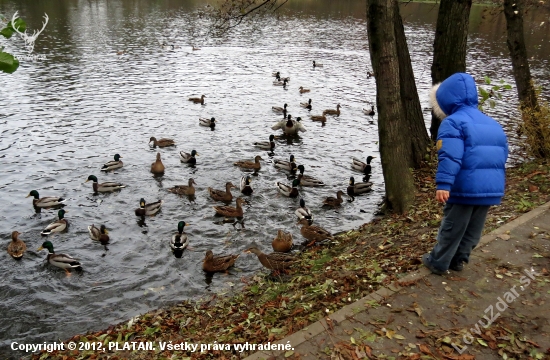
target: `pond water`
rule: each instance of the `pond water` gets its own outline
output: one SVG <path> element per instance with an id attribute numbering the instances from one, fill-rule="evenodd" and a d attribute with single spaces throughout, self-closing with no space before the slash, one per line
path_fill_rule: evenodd
<path id="1" fill-rule="evenodd" d="M 162 305 L 238 286 L 241 277 L 250 275 L 262 268 L 255 256 L 243 254 L 228 275 L 205 276 L 200 268 L 206 249 L 219 253 L 242 253 L 253 241 L 265 251 L 271 251 L 271 241 L 279 228 L 291 232 L 298 243 L 302 240 L 294 213 L 299 201 L 279 195 L 274 183 L 287 180 L 287 174 L 274 168 L 273 161 L 295 155 L 298 164 L 305 164 L 307 174 L 320 178 L 328 185 L 321 188 L 301 187 L 300 195 L 313 212 L 316 223 L 334 233 L 355 228 L 370 220 L 383 196 L 383 178 L 378 155 L 376 115 L 372 124 L 362 110 L 375 102 L 375 79 L 365 76 L 370 67 L 363 1 L 293 1 L 276 16 L 264 18 L 254 25 L 244 25 L 222 39 L 206 37 L 207 20 L 197 17 L 198 2 L 100 1 L 91 2 L 0 1 L 0 12 L 9 18 L 17 10 L 27 22 L 30 31 L 39 28 L 45 11 L 50 19 L 33 52 L 46 58 L 24 61 L 13 75 L 0 74 L 0 163 L 3 173 L 0 188 L 4 210 L 0 214 L 0 233 L 4 249 L 16 229 L 29 248 L 21 261 L 14 261 L 4 252 L 0 259 L 0 355 L 15 356 L 8 350 L 11 342 L 49 342 L 89 330 L 100 329 Z M 481 79 L 484 75 L 513 84 L 502 17 L 483 14 L 481 7 L 474 7 L 469 45 L 468 70 Z M 428 106 L 431 54 L 437 8 L 432 4 L 408 4 L 402 10 L 423 108 Z M 262 169 L 252 179 L 253 194 L 245 207 L 244 230 L 222 222 L 211 207 L 217 204 L 207 195 L 207 186 L 221 189 L 228 180 L 237 185 L 245 172 L 232 165 L 236 160 L 253 159 L 256 154 L 263 157 Z M 28 193 L 35 188 L 43 196 L 59 195 L 67 198 L 68 232 L 50 236 L 56 250 L 80 259 L 85 271 L 68 276 L 45 262 L 46 252 L 35 251 L 44 241 L 40 231 L 57 217 L 55 210 L 34 211 Z M 321 208 L 322 199 L 346 188 L 350 176 L 362 177 L 351 170 L 351 157 L 365 158 L 373 154 L 373 191 L 336 211 Z M 542 14 L 529 14 L 529 47 L 534 77 L 543 85 L 549 85 L 548 23 L 540 25 Z M 274 154 L 252 147 L 254 141 L 267 141 L 270 134 L 281 135 L 270 128 L 281 118 L 270 109 L 288 103 L 291 116 L 300 116 L 307 131 L 292 139 L 277 139 Z M 490 112 L 513 133 L 512 121 L 518 116 L 515 90 L 507 93 Z M 191 224 L 186 230 L 191 246 L 179 259 L 172 255 L 168 242 L 181 219 Z M 165 200 L 160 213 L 141 224 L 133 213 L 142 197 L 148 201 Z M 311 121 L 300 103 L 311 98 L 315 116 L 341 103 L 341 116 L 329 118 L 325 126 Z M 93 195 L 91 183 L 84 183 L 89 175 L 97 175 L 99 182 L 118 181 L 128 186 L 117 193 Z M 105 224 L 112 240 L 107 249 L 89 239 L 87 226 Z M 185 184 L 192 176 L 198 186 L 195 202 L 167 191 L 170 186 Z M 106 174 L 98 169 L 117 152 L 123 157 L 124 168 Z M 150 136 L 175 138 L 177 147 L 153 149 L 148 146 Z M 167 169 L 163 177 L 154 177 L 149 170 L 158 150 Z M 179 162 L 179 152 L 196 149 L 199 154 L 195 168 Z M 16 38 L 1 43 L 8 52 L 24 56 L 24 42 Z M 292 77 L 287 89 L 272 85 L 272 71 Z M 199 117 L 215 117 L 218 121 L 215 131 L 199 126 Z M 190 103 L 187 98 L 206 94 L 205 105 Z M 312 68 L 312 59 L 324 64 L 323 68 Z M 174 50 L 161 47 L 161 42 L 175 45 Z M 312 90 L 301 96 L 299 85 Z"/>

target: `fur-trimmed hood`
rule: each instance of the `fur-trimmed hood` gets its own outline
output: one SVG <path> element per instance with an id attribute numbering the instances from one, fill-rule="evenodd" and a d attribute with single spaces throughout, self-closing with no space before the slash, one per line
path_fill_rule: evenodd
<path id="1" fill-rule="evenodd" d="M 459 110 L 460 108 L 465 106 L 478 108 L 478 96 L 475 81 L 471 75 L 464 73 L 455 73 L 442 82 L 433 86 L 430 92 L 430 101 L 434 114 L 441 119 L 443 119 L 448 116 Z"/>

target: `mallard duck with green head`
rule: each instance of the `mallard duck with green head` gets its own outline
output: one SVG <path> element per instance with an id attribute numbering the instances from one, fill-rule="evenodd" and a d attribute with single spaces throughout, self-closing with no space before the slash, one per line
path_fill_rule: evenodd
<path id="1" fill-rule="evenodd" d="M 152 216 L 158 213 L 160 210 L 164 200 L 160 200 L 156 202 L 147 204 L 143 197 L 140 200 L 140 208 L 136 209 L 135 211 L 135 215 L 138 216 Z"/>
<path id="2" fill-rule="evenodd" d="M 67 229 L 68 225 L 68 221 L 64 218 L 65 214 L 69 212 L 64 210 L 65 209 L 60 209 L 58 212 L 58 220 L 55 221 L 49 224 L 41 233 L 41 235 L 46 236 L 55 233 L 61 232 Z"/>
<path id="3" fill-rule="evenodd" d="M 199 125 L 205 127 L 209 127 L 212 129 L 214 129 L 216 125 L 216 119 L 213 117 L 209 118 L 211 119 L 203 118 L 199 118 Z"/>
<path id="4" fill-rule="evenodd" d="M 354 177 L 350 177 L 348 189 L 347 187 L 347 194 L 351 197 L 352 201 L 355 199 L 355 196 L 365 193 L 370 192 L 372 189 L 372 182 L 367 182 L 355 183 Z"/>
<path id="5" fill-rule="evenodd" d="M 103 192 L 110 192 L 114 191 L 119 190 L 126 187 L 127 186 L 117 182 L 112 182 L 98 183 L 98 180 L 96 176 L 92 175 L 90 175 L 85 182 L 92 181 L 93 181 L 93 186 L 92 186 L 94 193 Z"/>
<path id="6" fill-rule="evenodd" d="M 298 179 L 294 179 L 291 186 L 288 185 L 280 182 L 276 182 L 276 185 L 280 193 L 284 195 L 285 196 L 293 198 L 297 197 L 299 194 L 298 189 L 299 181 Z"/>
<path id="7" fill-rule="evenodd" d="M 114 157 L 114 161 L 110 161 L 104 164 L 102 168 L 100 170 L 105 172 L 117 169 L 123 167 L 123 162 L 119 160 L 122 158 L 119 154 L 115 154 Z"/>
<path id="8" fill-rule="evenodd" d="M 274 165 L 276 168 L 289 171 L 294 172 L 298 169 L 297 168 L 294 155 L 290 155 L 289 161 L 283 160 L 277 160 L 279 159 L 274 160 Z"/>
<path id="9" fill-rule="evenodd" d="M 275 143 L 274 141 L 275 137 L 274 135 L 270 135 L 269 137 L 269 141 L 265 142 L 255 142 L 254 145 L 256 147 L 264 150 L 268 150 L 273 151 L 275 148 Z"/>
<path id="10" fill-rule="evenodd" d="M 233 266 L 236 260 L 240 254 L 234 255 L 233 254 L 229 255 L 214 255 L 212 251 L 208 250 L 203 261 L 203 270 L 209 273 L 218 272 L 222 272 L 226 271 L 229 267 Z"/>
<path id="11" fill-rule="evenodd" d="M 296 258 L 289 254 L 282 252 L 275 252 L 268 254 L 263 253 L 261 250 L 254 246 L 246 250 L 245 253 L 251 253 L 255 254 L 262 265 L 268 269 L 275 271 L 284 271 L 296 262 Z"/>
<path id="12" fill-rule="evenodd" d="M 64 254 L 55 254 L 53 244 L 49 241 L 45 241 L 42 246 L 37 249 L 38 252 L 44 249 L 47 249 L 49 253 L 46 259 L 52 265 L 64 269 L 67 275 L 71 275 L 68 269 L 81 269 L 81 263 L 72 257 L 68 255 Z"/>
<path id="13" fill-rule="evenodd" d="M 304 175 L 305 167 L 302 165 L 298 165 L 298 169 L 300 172 L 297 178 L 299 182 L 300 185 L 305 186 L 325 186 L 324 182 L 313 177 L 308 175 Z"/>
<path id="14" fill-rule="evenodd" d="M 285 103 L 283 107 L 276 106 L 272 106 L 272 111 L 278 114 L 282 114 L 287 112 L 287 106 L 289 106 Z"/>
<path id="15" fill-rule="evenodd" d="M 247 175 L 241 177 L 240 187 L 241 193 L 243 193 L 245 195 L 251 195 L 253 192 L 253 190 L 251 186 L 251 177 Z"/>
<path id="16" fill-rule="evenodd" d="M 307 219 L 311 225 L 313 222 L 313 217 L 311 212 L 306 206 L 305 201 L 304 199 L 300 199 L 300 206 L 295 212 L 295 213 L 299 220 L 303 219 Z"/>
<path id="17" fill-rule="evenodd" d="M 28 197 L 32 196 L 34 197 L 33 202 L 33 206 L 36 208 L 46 208 L 58 206 L 63 205 L 63 203 L 67 200 L 61 197 L 46 197 L 40 198 L 39 194 L 36 190 L 32 190 L 26 197 L 28 198 Z"/>
<path id="18" fill-rule="evenodd" d="M 178 232 L 172 236 L 170 243 L 170 246 L 173 251 L 181 251 L 185 249 L 188 245 L 189 244 L 189 240 L 187 235 L 184 231 L 184 227 L 191 224 L 189 224 L 184 221 L 180 221 L 178 224 Z"/>
<path id="19" fill-rule="evenodd" d="M 210 187 L 207 188 L 208 193 L 210 194 L 211 198 L 217 201 L 222 201 L 227 203 L 231 202 L 233 197 L 231 192 L 231 188 L 237 188 L 231 182 L 227 182 L 226 185 L 226 191 L 214 189 Z"/>
<path id="20" fill-rule="evenodd" d="M 20 233 L 17 231 L 13 231 L 11 236 L 12 240 L 9 244 L 7 250 L 8 254 L 17 260 L 21 259 L 23 255 L 26 250 L 26 244 L 20 239 L 19 238 Z"/>
<path id="21" fill-rule="evenodd" d="M 354 157 L 352 159 L 352 169 L 360 172 L 366 175 L 370 175 L 372 169 L 371 165 L 371 161 L 376 158 L 372 156 L 368 156 L 366 159 L 366 162 L 362 162 L 362 161 Z"/>
<path id="22" fill-rule="evenodd" d="M 285 232 L 282 230 L 278 230 L 277 236 L 276 236 L 272 242 L 273 251 L 285 253 L 290 251 L 292 249 L 293 243 L 293 239 L 292 234 Z"/>
<path id="23" fill-rule="evenodd" d="M 300 231 L 303 237 L 310 241 L 307 245 L 310 246 L 314 244 L 319 241 L 327 239 L 334 239 L 331 233 L 319 226 L 314 225 L 310 225 L 309 221 L 305 218 L 300 220 L 297 224 L 303 225 Z"/>
<path id="24" fill-rule="evenodd" d="M 109 242 L 109 238 L 107 229 L 106 229 L 105 225 L 101 225 L 100 228 L 95 227 L 95 225 L 93 224 L 89 226 L 88 227 L 89 234 L 91 239 L 95 241 L 99 241 L 101 244 L 105 244 Z"/>
<path id="25" fill-rule="evenodd" d="M 196 150 L 192 150 L 191 153 L 187 153 L 182 151 L 180 153 L 180 161 L 183 163 L 187 163 L 192 165 L 196 164 L 196 160 L 195 156 L 199 156 L 199 155 Z"/>

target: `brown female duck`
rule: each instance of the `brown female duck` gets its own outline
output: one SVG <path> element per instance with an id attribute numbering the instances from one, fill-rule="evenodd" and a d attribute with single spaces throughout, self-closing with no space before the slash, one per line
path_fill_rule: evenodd
<path id="1" fill-rule="evenodd" d="M 195 103 L 201 103 L 199 104 L 204 105 L 204 101 L 205 95 L 203 95 L 199 98 L 197 97 L 193 97 L 189 98 L 189 101 L 191 101 Z"/>
<path id="2" fill-rule="evenodd" d="M 337 108 L 336 110 L 332 109 L 327 109 L 323 111 L 323 115 L 334 115 L 339 116 L 340 114 L 340 104 L 337 104 L 336 108 Z"/>
<path id="3" fill-rule="evenodd" d="M 304 218 L 300 220 L 297 224 L 302 224 L 301 233 L 303 237 L 310 241 L 309 246 L 313 245 L 315 242 L 324 240 L 325 239 L 333 239 L 332 234 L 326 230 L 318 226 L 314 225 L 310 225 L 308 220 Z"/>
<path id="4" fill-rule="evenodd" d="M 213 208 L 215 209 L 216 213 L 222 215 L 226 217 L 243 217 L 243 211 L 242 204 L 247 202 L 246 200 L 241 198 L 237 198 L 236 203 L 236 207 L 226 206 L 214 206 Z"/>
<path id="5" fill-rule="evenodd" d="M 293 245 L 293 243 L 292 234 L 285 232 L 282 230 L 278 230 L 278 234 L 277 235 L 272 242 L 273 251 L 285 253 L 290 251 Z"/>
<path id="6" fill-rule="evenodd" d="M 210 194 L 211 198 L 217 201 L 230 202 L 231 202 L 233 197 L 231 193 L 231 188 L 237 188 L 231 182 L 227 182 L 226 185 L 226 191 L 214 189 L 210 187 L 207 188 L 209 194 Z"/>
<path id="7" fill-rule="evenodd" d="M 247 253 L 254 253 L 258 258 L 261 264 L 265 267 L 271 270 L 279 271 L 283 271 L 291 266 L 297 259 L 292 255 L 280 252 L 276 252 L 268 254 L 264 253 L 256 247 L 251 247 L 244 252 Z"/>
<path id="8" fill-rule="evenodd" d="M 11 236 L 12 240 L 9 244 L 7 250 L 8 254 L 12 256 L 13 258 L 18 260 L 22 258 L 23 255 L 26 250 L 26 244 L 21 240 L 19 238 L 20 233 L 16 231 L 13 231 Z"/>
<path id="9" fill-rule="evenodd" d="M 188 185 L 177 185 L 167 190 L 171 192 L 180 195 L 194 195 L 195 193 L 195 189 L 193 185 L 194 184 L 196 185 L 193 178 L 189 178 Z"/>
<path id="10" fill-rule="evenodd" d="M 261 167 L 260 160 L 263 160 L 260 155 L 257 155 L 254 160 L 254 162 L 250 161 L 243 160 L 235 162 L 234 165 L 241 167 L 241 168 L 259 170 Z"/>
<path id="11" fill-rule="evenodd" d="M 157 140 L 155 137 L 151 137 L 149 143 L 153 142 L 153 146 L 156 147 L 161 147 L 159 148 L 170 146 L 174 146 L 175 144 L 174 140 L 166 138 L 162 138 Z"/>
<path id="12" fill-rule="evenodd" d="M 233 266 L 236 260 L 239 256 L 239 254 L 235 255 L 214 255 L 212 251 L 208 250 L 205 257 L 203 261 L 203 270 L 206 272 L 221 272 L 226 271 L 229 267 Z"/>
<path id="13" fill-rule="evenodd" d="M 337 197 L 327 197 L 323 202 L 324 206 L 325 205 L 336 207 L 339 207 L 343 202 L 342 194 L 343 195 L 345 194 L 341 190 L 336 193 Z"/>
<path id="14" fill-rule="evenodd" d="M 155 162 L 151 164 L 151 172 L 154 174 L 164 174 L 165 168 L 161 160 L 161 156 L 160 153 L 157 153 Z"/>

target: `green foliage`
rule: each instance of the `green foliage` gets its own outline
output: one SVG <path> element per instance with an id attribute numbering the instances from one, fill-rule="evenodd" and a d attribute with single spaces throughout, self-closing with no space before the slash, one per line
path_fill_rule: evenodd
<path id="1" fill-rule="evenodd" d="M 19 61 L 11 54 L 3 51 L 3 48 L 0 48 L 0 71 L 6 73 L 12 73 L 18 69 L 19 65 Z M 12 23 L 10 20 L 4 28 L 0 30 L 0 34 L 9 40 L 15 31 L 12 25 Z M 21 32 L 25 31 L 26 27 L 26 23 L 21 18 L 17 18 L 13 22 L 16 28 Z"/>
<path id="2" fill-rule="evenodd" d="M 483 111 L 484 105 L 488 103 L 491 108 L 494 108 L 496 105 L 495 98 L 502 99 L 502 92 L 507 91 L 512 89 L 512 85 L 506 84 L 504 80 L 500 80 L 498 85 L 491 85 L 492 81 L 489 77 L 485 76 L 484 79 L 485 85 L 489 86 L 487 89 L 478 85 L 478 91 L 481 99 L 478 105 L 479 110 Z"/>
<path id="3" fill-rule="evenodd" d="M 12 27 L 12 23 L 11 21 L 7 23 L 6 27 L 1 30 L 0 31 L 0 35 L 3 35 L 5 38 L 9 39 L 15 32 L 13 25 Z M 18 31 L 23 32 L 26 30 L 26 23 L 21 18 L 17 18 L 14 22 L 15 27 Z"/>

